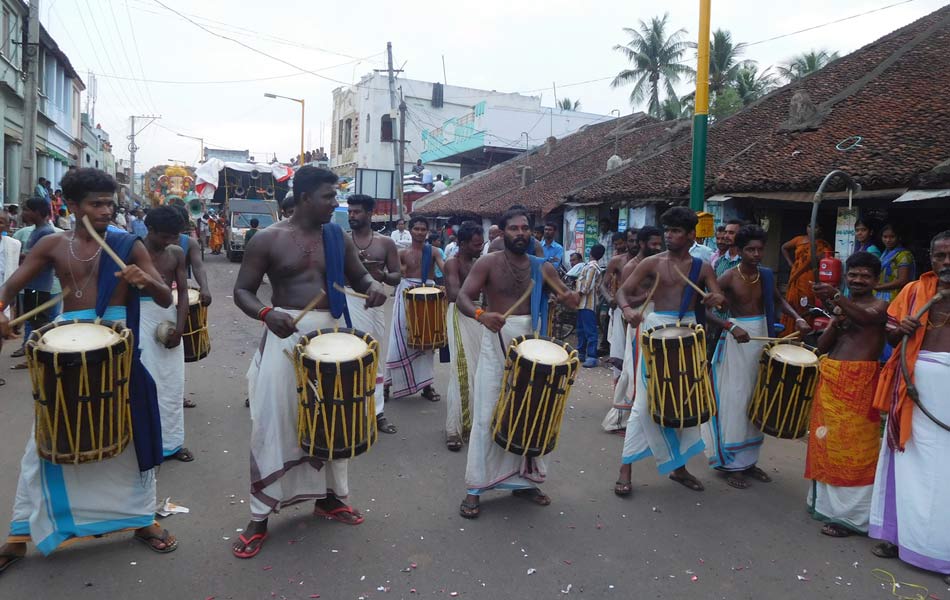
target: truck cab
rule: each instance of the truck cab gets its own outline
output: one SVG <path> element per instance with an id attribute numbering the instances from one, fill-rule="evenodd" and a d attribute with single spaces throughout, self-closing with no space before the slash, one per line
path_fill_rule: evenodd
<path id="1" fill-rule="evenodd" d="M 229 261 L 238 262 L 243 258 L 245 234 L 250 227 L 250 220 L 256 218 L 259 222 L 259 229 L 264 229 L 277 221 L 279 208 L 277 202 L 268 200 L 251 200 L 240 198 L 229 198 L 225 207 L 228 225 L 224 241 L 225 253 Z"/>

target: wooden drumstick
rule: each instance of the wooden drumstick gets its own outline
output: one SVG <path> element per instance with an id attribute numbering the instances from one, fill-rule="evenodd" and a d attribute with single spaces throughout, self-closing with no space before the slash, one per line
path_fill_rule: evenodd
<path id="1" fill-rule="evenodd" d="M 782 339 L 787 340 L 799 337 L 801 333 L 800 331 L 796 330 L 789 334 L 781 337 L 778 339 Z"/>
<path id="2" fill-rule="evenodd" d="M 58 295 L 39 305 L 33 309 L 9 321 L 8 326 L 13 327 L 28 320 L 34 316 L 56 305 L 71 291 L 69 288 L 65 288 L 60 295 Z"/>
<path id="3" fill-rule="evenodd" d="M 755 341 L 783 341 L 781 340 L 789 341 L 793 339 L 793 336 L 779 337 L 757 336 L 749 336 L 749 339 Z"/>
<path id="4" fill-rule="evenodd" d="M 354 290 L 345 288 L 337 283 L 333 283 L 333 288 L 337 291 L 350 296 L 362 299 L 367 299 L 370 297 L 366 294 L 361 293 Z"/>
<path id="5" fill-rule="evenodd" d="M 326 294 L 325 290 L 321 290 L 308 304 L 304 306 L 296 317 L 295 316 L 292 322 L 295 327 L 303 317 L 308 313 L 313 310 L 316 306 L 323 298 Z"/>
<path id="6" fill-rule="evenodd" d="M 121 270 L 126 269 L 128 265 L 121 259 L 95 230 L 90 221 L 87 214 L 82 217 L 82 222 L 89 235 L 97 242 L 104 252 L 109 255 L 119 268 Z M 145 286 L 137 285 L 137 289 L 142 289 Z"/>
<path id="7" fill-rule="evenodd" d="M 700 294 L 703 299 L 707 298 L 709 294 L 701 288 L 680 270 L 677 266 L 673 265 L 673 270 L 690 286 L 699 294 Z M 715 307 L 721 309 L 721 306 L 717 306 Z"/>
<path id="8" fill-rule="evenodd" d="M 529 298 L 533 290 L 535 285 L 535 281 L 531 280 L 529 284 L 528 288 L 522 295 L 502 316 L 506 320 L 514 311 L 517 307 Z"/>
<path id="9" fill-rule="evenodd" d="M 655 281 L 652 287 L 644 301 L 639 312 L 643 315 L 655 292 L 658 287 L 659 283 L 659 276 L 655 276 Z"/>

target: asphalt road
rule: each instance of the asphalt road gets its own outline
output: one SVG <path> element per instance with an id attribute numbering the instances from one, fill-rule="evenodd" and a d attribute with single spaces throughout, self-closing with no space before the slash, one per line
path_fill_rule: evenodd
<path id="1" fill-rule="evenodd" d="M 191 464 L 168 462 L 159 473 L 159 494 L 191 509 L 189 514 L 171 516 L 162 522 L 180 538 L 180 549 L 169 555 L 156 555 L 124 534 L 73 545 L 44 558 L 35 551 L 0 577 L 0 598 L 310 599 L 461 598 L 695 598 L 710 599 L 893 598 L 890 585 L 883 586 L 871 570 L 885 568 L 899 580 L 929 587 L 920 598 L 950 598 L 950 593 L 935 575 L 870 555 L 872 541 L 864 538 L 833 539 L 823 536 L 805 511 L 804 443 L 767 439 L 761 464 L 776 480 L 740 491 L 730 488 L 697 457 L 689 467 L 705 482 L 706 492 L 695 493 L 658 475 L 651 460 L 634 465 L 634 497 L 622 500 L 612 494 L 623 439 L 599 429 L 611 396 L 611 379 L 607 369 L 584 369 L 573 391 L 558 450 L 551 457 L 546 491 L 554 503 L 543 509 L 499 491 L 483 497 L 481 518 L 473 522 L 458 517 L 457 510 L 464 493 L 465 453 L 449 453 L 443 444 L 444 406 L 416 397 L 388 403 L 386 413 L 400 429 L 349 465 L 351 502 L 365 513 L 366 521 L 357 528 L 310 517 L 307 504 L 291 508 L 270 519 L 270 537 L 259 557 L 248 561 L 233 558 L 228 546 L 248 520 L 248 434 L 245 372 L 260 332 L 259 325 L 238 312 L 229 296 L 239 266 L 208 256 L 214 299 L 210 312 L 212 352 L 207 359 L 187 366 L 187 391 L 199 406 L 186 412 L 187 444 L 198 459 Z M 33 414 L 26 371 L 10 371 L 12 343 L 3 347 L 0 370 L 8 385 L 0 388 L 0 510 L 11 510 L 20 459 Z M 439 364 L 436 383 L 444 396 L 448 368 Z M 905 585 L 899 593 L 914 597 Z"/>

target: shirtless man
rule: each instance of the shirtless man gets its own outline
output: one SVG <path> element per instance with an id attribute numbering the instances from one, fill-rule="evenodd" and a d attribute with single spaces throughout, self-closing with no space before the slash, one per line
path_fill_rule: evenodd
<path id="1" fill-rule="evenodd" d="M 32 540 L 44 554 L 49 554 L 64 541 L 73 538 L 105 534 L 137 526 L 135 537 L 157 552 L 166 553 L 177 549 L 178 541 L 155 523 L 156 487 L 152 469 L 161 462 L 162 457 L 149 433 L 159 426 L 156 420 L 137 410 L 132 415 L 135 447 L 107 461 L 74 465 L 52 465 L 39 459 L 32 431 L 22 458 L 10 534 L 6 544 L 0 548 L 0 570 L 25 556 L 27 542 Z M 171 292 L 154 266 L 144 245 L 124 232 L 106 232 L 110 223 L 117 184 L 107 173 L 91 168 L 71 169 L 61 180 L 69 210 L 77 217 L 77 228 L 73 231 L 49 235 L 36 244 L 20 266 L 0 289 L 0 340 L 11 330 L 3 311 L 21 289 L 41 271 L 51 266 L 69 292 L 63 297 L 64 308 L 62 319 L 101 317 L 113 321 L 125 321 L 127 317 L 126 306 L 139 302 L 139 291 L 152 297 L 159 306 L 171 305 Z M 120 271 L 81 224 L 84 217 L 88 217 L 96 231 L 108 241 L 128 266 Z M 62 496 L 66 505 L 56 507 L 56 518 L 44 492 L 45 480 L 43 473 L 55 475 L 65 486 Z M 150 405 L 157 415 L 153 386 L 150 396 L 136 399 L 132 407 Z M 126 322 L 137 337 L 138 322 Z M 144 371 L 140 364 L 133 367 L 133 375 Z M 106 310 L 98 314 L 96 307 L 99 300 Z M 139 390 L 149 387 L 145 377 Z"/>
<path id="2" fill-rule="evenodd" d="M 553 288 L 559 301 L 576 310 L 580 299 L 577 293 L 569 291 L 561 282 L 553 266 L 541 257 L 533 257 L 527 254 L 531 232 L 529 217 L 523 209 L 512 209 L 504 214 L 499 224 L 503 231 L 505 246 L 504 251 L 488 254 L 478 260 L 465 279 L 457 299 L 457 305 L 461 314 L 474 319 L 483 325 L 477 377 L 474 386 L 472 429 L 467 457 L 466 480 L 467 494 L 460 506 L 460 515 L 465 518 L 476 518 L 480 513 L 479 496 L 487 490 L 500 487 L 542 506 L 547 506 L 552 501 L 536 486 L 545 480 L 546 468 L 542 458 L 528 458 L 508 452 L 492 440 L 491 418 L 501 390 L 507 348 L 513 338 L 540 330 L 544 336 L 547 323 L 547 298 L 543 288 L 545 283 Z M 475 302 L 484 291 L 487 303 L 485 309 L 477 308 Z M 530 301 L 518 303 L 519 299 L 531 287 Z M 513 307 L 512 314 L 506 318 L 503 314 Z M 538 316 L 533 323 L 532 311 Z"/>
<path id="3" fill-rule="evenodd" d="M 704 306 L 720 306 L 724 300 L 713 271 L 708 262 L 693 259 L 688 252 L 695 241 L 696 215 L 686 207 L 672 207 L 661 218 L 665 233 L 666 251 L 642 260 L 617 291 L 617 301 L 626 319 L 634 328 L 641 325 L 646 330 L 664 324 L 677 322 L 694 323 L 693 312 L 700 316 Z M 653 421 L 648 403 L 646 379 L 641 356 L 636 367 L 637 381 L 634 403 L 626 431 L 622 463 L 629 464 L 652 455 L 656 459 L 659 472 L 695 491 L 704 490 L 703 486 L 686 468 L 687 460 L 704 449 L 698 426 L 680 429 L 663 427 Z M 659 281 L 652 299 L 653 311 L 645 315 L 631 304 L 641 291 L 643 281 L 656 277 Z M 676 269 L 710 292 L 702 301 L 692 288 L 688 287 Z"/>
<path id="4" fill-rule="evenodd" d="M 807 501 L 809 511 L 815 519 L 824 522 L 822 533 L 832 537 L 843 537 L 856 533 L 867 535 L 875 473 L 880 447 L 880 413 L 872 407 L 880 370 L 879 357 L 885 344 L 888 303 L 875 297 L 874 288 L 881 270 L 880 259 L 867 252 L 857 252 L 847 259 L 845 276 L 851 296 L 845 297 L 831 285 L 820 283 L 813 288 L 817 297 L 836 306 L 834 320 L 818 340 L 819 353 L 827 353 L 820 364 L 820 376 L 813 400 L 807 451 L 805 478 L 812 480 Z"/>
<path id="5" fill-rule="evenodd" d="M 314 515 L 353 525 L 363 522 L 363 516 L 342 501 L 348 496 L 347 460 L 322 461 L 308 456 L 299 446 L 297 434 L 297 384 L 293 365 L 284 353 L 292 351 L 302 333 L 336 326 L 346 311 L 345 295 L 332 286 L 348 282 L 356 291 L 367 294 L 366 307 L 381 306 L 387 299 L 383 288 L 364 268 L 355 245 L 331 220 L 336 206 L 336 175 L 328 170 L 304 165 L 294 176 L 295 211 L 290 218 L 273 224 L 253 237 L 247 247 L 234 288 L 234 303 L 248 316 L 263 321 L 267 330 L 260 350 L 255 354 L 248 372 L 252 426 L 250 440 L 251 467 L 250 496 L 251 521 L 232 546 L 232 553 L 239 558 L 252 558 L 259 553 L 267 536 L 268 517 L 287 505 L 314 499 Z M 256 296 L 265 273 L 271 283 L 273 307 L 266 305 Z M 310 301 L 319 297 L 315 309 L 302 315 L 298 324 L 293 321 Z"/>
<path id="6" fill-rule="evenodd" d="M 458 253 L 445 262 L 446 291 L 448 300 L 447 329 L 449 336 L 450 360 L 450 379 L 447 391 L 446 447 L 451 451 L 460 451 L 464 438 L 468 438 L 471 426 L 471 394 L 474 387 L 477 359 L 480 352 L 481 328 L 478 322 L 460 312 L 456 304 L 459 292 L 473 266 L 481 255 L 484 242 L 482 228 L 472 221 L 465 221 L 457 232 Z"/>
<path id="7" fill-rule="evenodd" d="M 442 399 L 434 388 L 433 352 L 408 348 L 407 342 L 407 327 L 403 289 L 427 285 L 435 279 L 435 266 L 444 271 L 444 262 L 439 252 L 426 242 L 429 231 L 428 222 L 422 217 L 413 217 L 409 222 L 410 246 L 399 253 L 402 280 L 396 290 L 391 331 L 386 357 L 386 384 L 392 398 L 408 397 L 421 391 L 422 396 L 433 403 Z"/>
<path id="8" fill-rule="evenodd" d="M 623 353 L 620 372 L 614 387 L 613 403 L 602 423 L 602 427 L 605 431 L 612 432 L 626 429 L 635 394 L 636 378 L 634 372 L 639 354 L 639 328 L 630 326 L 623 320 L 624 330 Z M 647 226 L 640 229 L 634 237 L 633 247 L 638 248 L 636 255 L 624 264 L 618 277 L 617 287 L 630 276 L 641 261 L 647 257 L 655 255 L 663 250 L 663 231 L 656 227 Z M 615 484 L 615 493 L 621 497 L 631 494 L 630 472 L 631 465 L 621 464 L 620 478 Z M 639 293 L 628 299 L 634 308 L 640 307 L 645 300 L 653 283 L 653 278 L 646 278 L 641 283 Z M 632 236 L 632 230 L 628 230 L 628 236 Z"/>
<path id="9" fill-rule="evenodd" d="M 617 306 L 615 295 L 621 281 L 620 277 L 623 267 L 637 255 L 639 249 L 636 243 L 636 232 L 631 228 L 625 232 L 614 234 L 614 255 L 609 261 L 600 285 L 600 294 L 609 302 L 610 318 L 608 329 L 608 340 L 610 347 L 610 355 L 608 361 L 613 368 L 615 382 L 619 375 L 623 360 L 624 343 L 626 324 L 622 316 L 622 312 Z"/>
<path id="10" fill-rule="evenodd" d="M 362 193 L 348 197 L 348 217 L 351 230 L 351 238 L 358 251 L 360 259 L 372 277 L 378 282 L 394 287 L 398 286 L 401 278 L 399 253 L 394 240 L 389 236 L 382 235 L 372 230 L 372 214 L 375 207 L 375 199 Z M 383 306 L 366 308 L 363 300 L 347 295 L 347 302 L 353 325 L 358 330 L 368 333 L 380 343 L 380 356 L 385 356 L 385 352 L 382 348 L 386 335 L 386 314 Z M 378 365 L 375 393 L 377 428 L 384 433 L 393 434 L 397 432 L 397 427 L 387 419 L 384 413 L 385 395 L 383 381 L 384 366 L 381 360 Z"/>
<path id="11" fill-rule="evenodd" d="M 727 484 L 739 490 L 749 486 L 746 475 L 767 484 L 772 478 L 756 465 L 764 438 L 761 430 L 753 424 L 747 415 L 758 374 L 758 366 L 765 343 L 762 339 L 753 341 L 749 337 L 777 337 L 773 326 L 777 321 L 775 313 L 776 300 L 780 302 L 783 312 L 794 320 L 799 316 L 779 293 L 773 272 L 760 264 L 765 248 L 766 232 L 756 225 L 746 225 L 739 229 L 734 239 L 728 233 L 723 236 L 733 241 L 740 254 L 740 264 L 718 277 L 718 284 L 727 298 L 722 319 L 711 311 L 706 318 L 720 329 L 729 332 L 719 340 L 711 365 L 717 413 L 701 426 L 709 465 L 725 473 Z M 807 323 L 802 319 L 796 322 L 801 333 L 811 332 Z"/>
<path id="12" fill-rule="evenodd" d="M 194 461 L 194 455 L 184 446 L 184 406 L 182 402 L 184 390 L 184 348 L 181 343 L 189 312 L 188 294 L 178 293 L 178 304 L 164 308 L 148 297 L 141 298 L 141 329 L 150 333 L 139 338 L 143 364 L 155 380 L 162 423 L 163 456 L 185 462 Z M 173 206 L 165 205 L 151 209 L 144 220 L 149 232 L 143 240 L 155 268 L 169 287 L 176 285 L 178 290 L 187 290 L 186 255 L 180 245 L 181 215 Z M 175 327 L 167 336 L 163 344 L 154 333 L 165 322 L 175 323 Z"/>
<path id="13" fill-rule="evenodd" d="M 186 278 L 193 278 L 199 287 L 199 301 L 205 306 L 210 306 L 212 298 L 205 268 L 201 254 L 201 247 L 197 240 L 190 235 L 189 217 L 187 209 L 180 205 L 172 205 L 177 209 L 181 216 L 183 223 L 183 228 L 179 238 L 178 243 L 185 253 L 186 263 Z M 196 407 L 196 402 L 183 396 L 183 407 L 192 408 Z"/>

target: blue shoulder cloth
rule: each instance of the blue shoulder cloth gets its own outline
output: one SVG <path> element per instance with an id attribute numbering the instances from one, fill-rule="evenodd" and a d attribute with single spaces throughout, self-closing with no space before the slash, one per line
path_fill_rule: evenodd
<path id="1" fill-rule="evenodd" d="M 688 310 L 696 293 L 692 286 L 686 285 L 684 291 L 681 302 L 678 319 L 682 319 Z M 702 259 L 693 256 L 690 271 L 688 277 L 691 282 L 698 285 L 703 263 Z M 694 312 L 696 323 L 701 325 L 705 325 L 705 307 L 701 302 L 696 302 Z"/>
<path id="2" fill-rule="evenodd" d="M 161 464 L 163 460 L 161 422 L 156 388 L 154 380 L 142 364 L 138 342 L 140 334 L 140 291 L 133 286 L 129 286 L 126 300 L 127 324 L 135 339 L 129 385 L 133 439 L 140 471 L 147 471 Z M 102 318 L 120 280 L 114 275 L 120 268 L 106 252 L 100 257 L 96 314 Z M 106 242 L 121 259 L 127 262 L 138 237 L 128 233 L 109 230 L 105 237 Z"/>
<path id="3" fill-rule="evenodd" d="M 331 313 L 334 318 L 344 317 L 347 327 L 352 327 L 351 319 L 348 311 L 345 294 L 335 288 L 333 284 L 338 284 L 341 288 L 345 285 L 344 276 L 344 258 L 345 248 L 342 228 L 334 223 L 327 223 L 322 226 L 326 267 L 326 287 Z"/>
<path id="4" fill-rule="evenodd" d="M 529 254 L 528 256 L 531 262 L 531 270 L 530 270 L 533 286 L 530 299 L 531 309 L 531 318 L 532 326 L 535 331 L 540 331 L 540 335 L 544 336 L 548 335 L 547 331 L 548 317 L 548 304 L 546 296 L 543 292 L 544 280 L 543 275 L 541 270 L 546 261 L 544 258 L 535 256 Z"/>
<path id="5" fill-rule="evenodd" d="M 431 271 L 432 261 L 432 246 L 428 242 L 423 245 L 421 260 L 421 267 L 420 278 L 424 286 L 429 279 L 429 275 Z"/>
<path id="6" fill-rule="evenodd" d="M 774 289 L 775 291 L 775 283 L 774 274 L 772 270 L 766 267 L 759 266 L 760 275 L 763 297 L 763 301 L 767 323 L 769 337 L 776 337 L 775 327 L 776 319 Z"/>

